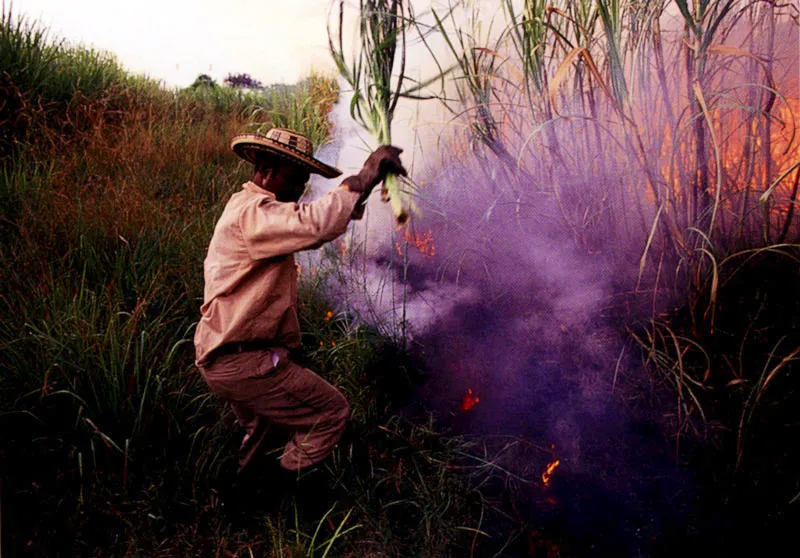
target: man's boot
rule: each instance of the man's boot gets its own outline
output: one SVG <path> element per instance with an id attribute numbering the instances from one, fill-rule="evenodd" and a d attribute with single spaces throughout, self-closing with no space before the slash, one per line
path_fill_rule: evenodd
<path id="1" fill-rule="evenodd" d="M 335 479 L 330 469 L 330 460 L 326 459 L 318 464 L 312 466 L 298 472 L 287 472 L 293 480 L 294 488 L 292 492 L 294 501 L 300 516 L 304 519 L 311 521 L 317 521 L 337 503 L 337 492 L 333 486 Z"/>

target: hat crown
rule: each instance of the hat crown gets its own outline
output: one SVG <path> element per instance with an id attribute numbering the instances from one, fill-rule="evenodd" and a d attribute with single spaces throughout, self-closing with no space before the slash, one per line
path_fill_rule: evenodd
<path id="1" fill-rule="evenodd" d="M 311 172 L 329 178 L 333 178 L 342 174 L 340 170 L 324 163 L 313 156 L 314 150 L 313 144 L 307 137 L 291 130 L 280 128 L 271 128 L 266 135 L 250 133 L 240 134 L 231 139 L 231 149 L 240 157 L 253 164 L 258 164 L 260 157 L 278 157 L 291 164 L 303 166 Z"/>
<path id="2" fill-rule="evenodd" d="M 313 145 L 311 141 L 306 137 L 291 130 L 279 128 L 272 128 L 267 133 L 266 137 L 271 140 L 275 141 L 289 148 L 300 152 L 310 157 L 314 155 Z"/>

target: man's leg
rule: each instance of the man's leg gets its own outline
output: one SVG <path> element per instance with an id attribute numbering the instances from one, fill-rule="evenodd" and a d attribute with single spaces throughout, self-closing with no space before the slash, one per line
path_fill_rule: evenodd
<path id="1" fill-rule="evenodd" d="M 284 469 L 295 471 L 319 462 L 330 454 L 341 436 L 349 416 L 349 406 L 345 398 L 336 388 L 314 373 L 290 361 L 287 351 L 280 349 L 276 351 L 253 351 L 224 357 L 202 373 L 212 391 L 220 397 L 230 402 L 252 428 L 254 434 L 245 442 L 248 446 L 256 431 L 255 417 L 260 417 L 259 421 L 283 426 L 295 433 L 281 457 L 281 465 Z"/>
<path id="2" fill-rule="evenodd" d="M 279 402 L 273 402 L 265 413 L 268 419 L 285 426 L 294 432 L 293 438 L 287 443 L 280 462 L 283 468 L 290 471 L 297 471 L 319 462 L 331 454 L 334 447 L 339 441 L 347 423 L 350 413 L 349 405 L 346 399 L 336 388 L 313 372 L 290 361 L 286 366 L 278 370 L 278 374 L 282 376 L 281 383 L 282 396 Z"/>
<path id="3" fill-rule="evenodd" d="M 250 407 L 241 404 L 231 400 L 231 406 L 239 424 L 246 430 L 239 449 L 239 464 L 237 473 L 241 473 L 258 453 L 269 429 L 267 422 L 258 415 L 254 413 Z"/>
<path id="4" fill-rule="evenodd" d="M 239 450 L 237 473 L 241 473 L 258 453 L 269 430 L 269 423 L 254 412 L 252 406 L 247 403 L 247 396 L 252 388 L 253 379 L 269 374 L 274 368 L 277 358 L 269 351 L 250 351 L 241 353 L 227 355 L 220 358 L 211 365 L 200 369 L 202 376 L 213 393 L 230 404 L 238 423 L 245 431 Z"/>

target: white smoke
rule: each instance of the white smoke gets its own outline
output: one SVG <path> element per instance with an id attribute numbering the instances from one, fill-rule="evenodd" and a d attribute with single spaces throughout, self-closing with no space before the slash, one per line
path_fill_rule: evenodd
<path id="1" fill-rule="evenodd" d="M 403 242 L 388 205 L 382 201 L 378 187 L 369 199 L 363 219 L 352 222 L 347 233 L 336 242 L 348 256 L 335 264 L 338 268 L 331 276 L 329 287 L 333 296 L 344 310 L 359 316 L 373 325 L 383 326 L 388 333 L 395 334 L 402 330 L 407 335 L 423 334 L 459 304 L 475 300 L 478 290 L 432 279 L 426 280 L 415 288 L 402 280 L 404 263 L 394 258 L 398 244 Z M 377 146 L 373 138 L 351 117 L 350 108 L 353 92 L 345 80 L 339 79 L 340 96 L 329 116 L 333 130 L 331 141 L 319 151 L 318 158 L 343 170 L 342 178 L 327 180 L 314 176 L 307 199 L 318 198 L 339 185 L 342 179 L 359 171 L 367 157 Z M 405 149 L 401 158 L 413 179 L 424 183 L 424 171 L 435 164 L 424 164 L 436 150 L 436 144 L 444 124 L 443 109 L 440 103 L 401 100 L 396 111 L 392 130 L 393 144 Z M 340 256 L 327 256 L 320 250 L 299 255 L 299 260 L 305 269 L 326 267 L 325 257 L 336 259 Z M 412 218 L 418 221 L 424 220 L 424 214 L 418 213 Z"/>

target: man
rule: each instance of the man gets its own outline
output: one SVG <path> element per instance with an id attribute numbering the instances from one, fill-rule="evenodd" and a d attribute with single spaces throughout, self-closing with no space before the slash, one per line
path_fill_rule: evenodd
<path id="1" fill-rule="evenodd" d="M 239 455 L 239 473 L 256 455 L 268 424 L 280 425 L 293 433 L 280 458 L 280 467 L 296 473 L 322 461 L 338 442 L 349 417 L 349 404 L 337 389 L 311 371 L 292 362 L 289 351 L 300 347 L 301 337 L 297 315 L 297 276 L 293 253 L 320 246 L 344 233 L 351 218 L 360 218 L 368 195 L 390 173 L 407 174 L 398 157 L 402 149 L 383 145 L 369 156 L 359 174 L 345 178 L 340 187 L 312 203 L 297 203 L 312 172 L 332 179 L 342 172 L 314 158 L 312 144 L 306 137 L 287 129 L 272 129 L 265 135 L 247 134 L 234 137 L 231 146 L 235 153 L 254 165 L 254 176 L 228 202 L 216 225 L 204 264 L 204 301 L 195 335 L 196 364 L 212 392 L 229 403 L 245 432 Z"/>

